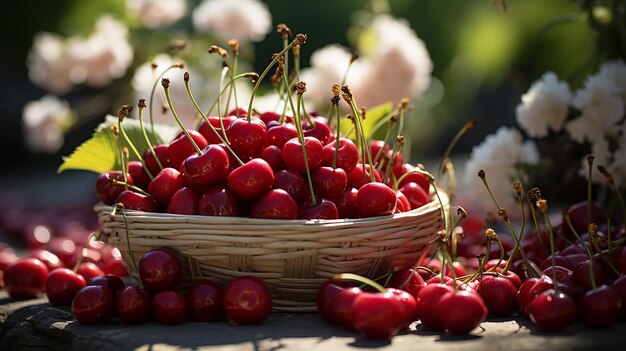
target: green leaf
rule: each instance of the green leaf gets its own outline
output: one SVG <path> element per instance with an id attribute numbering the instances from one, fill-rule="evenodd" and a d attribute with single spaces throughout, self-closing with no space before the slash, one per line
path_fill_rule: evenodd
<path id="1" fill-rule="evenodd" d="M 63 157 L 63 162 L 58 169 L 58 173 L 68 170 L 85 170 L 99 173 L 114 169 L 120 169 L 120 163 L 119 152 L 116 139 L 114 134 L 111 130 L 112 125 L 117 124 L 118 118 L 111 116 L 107 116 L 104 122 L 97 127 L 92 138 L 84 142 L 73 151 L 71 155 Z M 149 147 L 143 136 L 138 120 L 126 118 L 122 125 L 128 137 L 140 155 Z M 170 126 L 160 125 L 155 125 L 154 135 L 148 126 L 146 131 L 150 140 L 157 140 L 158 144 L 168 141 L 174 138 L 179 129 Z M 122 146 L 128 146 L 131 160 L 140 160 L 133 152 L 126 141 L 122 141 Z"/>

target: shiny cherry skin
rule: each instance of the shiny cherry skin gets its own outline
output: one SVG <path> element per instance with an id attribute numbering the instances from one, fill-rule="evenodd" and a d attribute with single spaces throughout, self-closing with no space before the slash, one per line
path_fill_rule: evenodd
<path id="1" fill-rule="evenodd" d="M 433 330 L 443 330 L 444 328 L 443 322 L 441 319 L 441 313 L 439 312 L 438 303 L 442 296 L 447 293 L 454 292 L 454 290 L 451 286 L 437 283 L 435 284 L 429 284 L 420 290 L 416 298 L 417 306 L 417 315 L 424 327 Z"/>
<path id="2" fill-rule="evenodd" d="M 288 168 L 302 174 L 306 174 L 306 165 L 308 164 L 309 171 L 312 172 L 321 166 L 322 161 L 323 145 L 319 140 L 313 137 L 305 137 L 303 142 L 306 152 L 306 161 L 302 149 L 302 145 L 298 138 L 292 138 L 283 145 L 282 149 L 283 161 Z"/>
<path id="3" fill-rule="evenodd" d="M 303 122 L 304 134 L 305 137 L 314 137 L 320 141 L 324 146 L 331 140 L 332 132 L 325 119 L 318 117 L 314 117 L 314 125 L 310 126 L 306 121 Z"/>
<path id="4" fill-rule="evenodd" d="M 228 136 L 230 140 L 231 147 L 236 154 L 245 157 L 258 157 L 267 144 L 267 129 L 265 123 L 260 119 L 256 117 L 252 117 L 249 119 L 239 118 L 233 121 L 228 128 Z"/>
<path id="5" fill-rule="evenodd" d="M 437 306 L 437 310 L 446 312 L 441 314 L 441 321 L 445 330 L 453 334 L 466 334 L 474 329 L 484 320 L 487 315 L 488 311 L 480 295 L 471 289 L 460 289 L 455 291 L 444 294 L 438 301 Z"/>
<path id="6" fill-rule="evenodd" d="M 11 297 L 18 298 L 34 298 L 44 291 L 45 286 L 49 270 L 45 264 L 41 260 L 34 258 L 22 258 L 8 265 L 4 271 L 4 279 L 5 287 Z"/>
<path id="7" fill-rule="evenodd" d="M 347 330 L 354 330 L 353 317 L 353 304 L 357 297 L 364 293 L 359 287 L 350 287 L 337 292 L 330 301 L 329 308 L 330 320 L 334 323 Z"/>
<path id="8" fill-rule="evenodd" d="M 178 190 L 184 186 L 185 180 L 184 175 L 174 168 L 167 167 L 160 171 L 150 183 L 148 187 L 148 191 L 156 200 L 161 206 L 167 206 L 170 200 Z"/>
<path id="9" fill-rule="evenodd" d="M 265 147 L 261 153 L 260 158 L 264 159 L 271 167 L 275 173 L 281 170 L 286 169 L 286 166 L 283 161 L 282 154 L 282 149 L 279 147 L 274 145 L 270 145 Z"/>
<path id="10" fill-rule="evenodd" d="M 385 292 L 391 293 L 394 298 L 399 301 L 401 305 L 405 315 L 405 319 L 404 328 L 408 328 L 417 318 L 417 303 L 414 297 L 408 292 L 403 290 L 392 288 L 386 288 Z"/>
<path id="11" fill-rule="evenodd" d="M 268 287 L 261 279 L 250 276 L 242 276 L 231 280 L 224 290 L 224 310 L 228 320 L 231 325 L 248 324 L 253 324 L 258 323 L 268 318 L 272 307 L 272 299 Z"/>
<path id="12" fill-rule="evenodd" d="M 79 266 L 77 270 L 77 273 L 82 276 L 87 282 L 91 280 L 92 278 L 105 275 L 103 271 L 99 266 L 92 262 L 82 262 Z"/>
<path id="13" fill-rule="evenodd" d="M 413 182 L 409 182 L 400 187 L 399 189 L 407 198 L 411 207 L 411 209 L 415 209 L 420 207 L 430 202 L 429 196 L 418 184 Z"/>
<path id="14" fill-rule="evenodd" d="M 335 202 L 336 206 L 337 206 L 339 218 L 358 218 L 358 214 L 356 198 L 357 198 L 358 190 L 354 188 L 348 187 Z"/>
<path id="15" fill-rule="evenodd" d="M 168 158 L 172 168 L 181 169 L 182 166 L 185 159 L 194 154 L 198 153 L 187 137 L 184 132 L 181 131 L 177 136 L 177 137 L 170 142 L 167 152 Z M 205 138 L 198 131 L 192 130 L 186 130 L 194 141 L 200 150 L 203 150 L 208 144 Z"/>
<path id="16" fill-rule="evenodd" d="M 370 168 L 369 164 L 364 164 L 358 163 L 352 170 L 348 175 L 348 187 L 352 187 L 358 190 L 365 184 L 371 182 L 370 175 L 373 171 L 374 176 L 375 182 L 381 182 L 381 176 L 375 168 L 372 172 Z"/>
<path id="17" fill-rule="evenodd" d="M 416 298 L 419 292 L 426 284 L 421 275 L 416 271 L 412 269 L 403 269 L 393 273 L 389 282 L 388 286 L 392 288 L 400 289 L 406 291 Z"/>
<path id="18" fill-rule="evenodd" d="M 481 279 L 477 290 L 487 307 L 489 314 L 496 316 L 510 316 L 517 308 L 517 296 L 518 290 L 510 280 L 501 276 L 492 276 L 486 275 Z"/>
<path id="19" fill-rule="evenodd" d="M 553 289 L 547 289 L 540 294 L 530 303 L 528 311 L 532 322 L 544 331 L 557 331 L 575 323 L 577 314 L 577 306 L 573 299 L 561 292 L 557 292 Z"/>
<path id="20" fill-rule="evenodd" d="M 47 267 L 49 271 L 58 268 L 65 268 L 65 264 L 61 261 L 59 257 L 53 253 L 47 250 L 43 249 L 35 249 L 29 253 L 28 257 L 36 258 L 42 261 Z"/>
<path id="21" fill-rule="evenodd" d="M 186 299 L 184 295 L 174 290 L 166 290 L 158 293 L 152 298 L 152 312 L 155 317 L 161 324 L 170 325 L 179 325 L 183 323 L 186 317 L 187 305 Z"/>
<path id="22" fill-rule="evenodd" d="M 568 209 L 568 213 L 572 224 L 576 231 L 580 234 L 587 232 L 589 223 L 588 218 L 588 202 L 585 200 L 572 205 Z M 591 203 L 591 223 L 601 223 L 604 221 L 604 217 L 603 212 L 600 206 L 595 203 Z"/>
<path id="23" fill-rule="evenodd" d="M 274 174 L 270 165 L 264 160 L 259 158 L 255 158 L 230 172 L 227 178 L 228 187 L 239 199 L 246 200 L 250 200 L 255 198 L 270 190 L 274 181 Z"/>
<path id="24" fill-rule="evenodd" d="M 405 327 L 407 317 L 400 301 L 390 292 L 382 292 L 376 293 L 364 292 L 357 296 L 352 306 L 352 320 L 355 329 L 359 334 L 368 339 L 381 340 L 387 340 L 398 333 Z"/>
<path id="25" fill-rule="evenodd" d="M 268 129 L 268 144 L 276 146 L 282 148 L 286 142 L 294 138 L 297 138 L 298 135 L 296 127 L 292 124 L 282 124 L 284 125 L 275 126 Z"/>
<path id="26" fill-rule="evenodd" d="M 147 187 L 150 181 L 150 177 L 144 168 L 142 162 L 133 160 L 128 162 L 128 173 L 131 177 L 133 179 L 134 185 L 143 189 L 147 189 Z"/>
<path id="27" fill-rule="evenodd" d="M 343 169 L 339 168 L 334 169 L 330 167 L 322 166 L 314 171 L 311 176 L 313 184 L 316 194 L 326 199 L 335 200 L 343 193 L 347 186 L 347 174 Z"/>
<path id="28" fill-rule="evenodd" d="M 146 322 L 152 317 L 152 298 L 150 294 L 145 291 L 133 286 L 128 286 L 122 290 L 116 298 L 116 311 L 121 321 L 128 324 L 137 324 Z"/>
<path id="29" fill-rule="evenodd" d="M 86 285 L 85 279 L 71 270 L 66 268 L 57 268 L 49 272 L 45 288 L 46 294 L 51 304 L 58 305 L 70 305 L 77 292 Z"/>
<path id="30" fill-rule="evenodd" d="M 338 211 L 336 206 L 331 200 L 323 199 L 314 206 L 305 209 L 301 211 L 301 218 L 308 219 L 327 219 L 331 220 L 334 219 L 338 219 Z"/>
<path id="31" fill-rule="evenodd" d="M 94 285 L 105 286 L 109 288 L 115 295 L 119 294 L 125 287 L 123 280 L 119 277 L 114 275 L 104 275 L 102 276 L 94 277 L 90 279 L 87 283 L 87 285 Z"/>
<path id="32" fill-rule="evenodd" d="M 622 301 L 618 293 L 611 287 L 607 285 L 603 285 L 588 291 L 582 297 L 578 306 L 580 317 L 584 324 L 589 327 L 599 329 L 604 329 L 609 327 L 617 321 L 620 316 Z"/>
<path id="33" fill-rule="evenodd" d="M 165 249 L 154 249 L 143 255 L 139 263 L 138 267 L 140 279 L 145 289 L 152 292 L 175 289 L 180 281 L 182 274 L 181 264 L 178 258 L 172 251 Z"/>
<path id="34" fill-rule="evenodd" d="M 231 191 L 222 187 L 214 187 L 206 190 L 199 200 L 198 205 L 199 214 L 210 216 L 236 216 L 240 215 L 240 208 L 239 201 Z"/>
<path id="35" fill-rule="evenodd" d="M 209 144 L 217 144 L 221 143 L 220 137 L 222 138 L 224 138 L 224 135 L 220 125 L 223 124 L 226 131 L 230 125 L 236 118 L 235 116 L 226 116 L 221 118 L 221 123 L 220 122 L 220 118 L 216 116 L 210 116 L 206 119 L 208 119 L 210 123 L 215 129 L 215 130 L 219 135 L 219 138 L 215 133 L 204 120 L 203 120 L 198 128 L 198 132 L 203 135 Z"/>
<path id="36" fill-rule="evenodd" d="M 196 187 L 206 187 L 215 185 L 224 181 L 231 167 L 228 152 L 220 145 L 214 144 L 210 144 L 202 150 L 202 155 L 194 154 L 185 159 L 182 166 L 183 172 L 186 178 L 186 184 Z"/>
<path id="37" fill-rule="evenodd" d="M 148 147 L 144 152 L 143 157 L 143 162 L 154 177 L 158 173 L 162 170 L 161 169 L 156 161 L 157 157 L 161 164 L 163 168 L 171 166 L 169 160 L 168 156 L 168 152 L 169 144 L 161 144 L 153 147 L 154 155 Z"/>
<path id="38" fill-rule="evenodd" d="M 199 213 L 198 207 L 199 203 L 200 196 L 193 188 L 187 187 L 182 187 L 171 198 L 167 207 L 167 212 L 174 214 L 195 215 Z"/>
<path id="39" fill-rule="evenodd" d="M 292 170 L 285 169 L 279 171 L 274 174 L 274 179 L 273 188 L 285 190 L 294 200 L 299 203 L 304 199 L 306 184 L 304 177 L 298 173 Z"/>
<path id="40" fill-rule="evenodd" d="M 339 142 L 339 146 L 337 151 L 336 164 L 337 167 L 343 169 L 348 174 L 355 168 L 359 160 L 358 150 L 357 147 L 352 140 L 345 138 L 340 138 Z M 334 140 L 325 145 L 323 151 L 323 160 L 322 165 L 332 167 L 337 140 Z"/>
<path id="41" fill-rule="evenodd" d="M 115 202 L 116 203 L 121 203 L 124 205 L 124 209 L 134 210 L 148 212 L 155 212 L 158 210 L 158 206 L 156 202 L 151 198 L 143 194 L 137 193 L 130 190 L 126 190 L 120 193 Z"/>
<path id="42" fill-rule="evenodd" d="M 108 287 L 100 286 L 85 286 L 77 292 L 73 299 L 71 308 L 72 313 L 79 323 L 84 324 L 101 324 L 107 322 L 113 315 L 115 311 L 115 299 L 113 293 Z"/>
<path id="43" fill-rule="evenodd" d="M 299 209 L 297 204 L 289 194 L 285 190 L 279 189 L 272 189 L 261 196 L 253 205 L 251 211 L 250 216 L 254 218 L 283 219 L 294 219 L 298 218 Z"/>
<path id="44" fill-rule="evenodd" d="M 529 311 L 529 306 L 532 301 L 537 295 L 531 297 L 530 293 L 532 289 L 539 279 L 534 277 L 526 280 L 520 287 L 518 291 L 517 299 L 517 303 L 520 310 L 524 315 L 528 315 Z"/>
<path id="45" fill-rule="evenodd" d="M 193 321 L 204 322 L 214 322 L 219 321 L 224 317 L 223 302 L 223 287 L 216 283 L 209 281 L 196 281 L 194 285 L 189 291 L 187 295 L 187 303 L 190 317 Z"/>
<path id="46" fill-rule="evenodd" d="M 590 270 L 590 260 L 586 260 L 578 264 L 574 267 L 572 276 L 571 281 L 582 286 L 586 291 L 593 289 L 589 272 Z M 598 286 L 608 284 L 610 280 L 608 275 L 602 264 L 599 261 L 595 260 L 593 262 L 593 270 L 594 274 L 595 282 Z"/>
<path id="47" fill-rule="evenodd" d="M 395 192 L 383 183 L 378 183 L 377 182 L 364 184 L 357 192 L 357 209 L 360 217 L 362 218 L 387 215 L 393 214 L 397 203 L 397 198 Z"/>
<path id="48" fill-rule="evenodd" d="M 99 199 L 104 203 L 108 205 L 113 205 L 117 197 L 122 191 L 126 190 L 124 185 L 119 184 L 115 184 L 114 181 L 124 182 L 124 177 L 121 171 L 117 170 L 112 170 L 100 174 L 96 180 L 96 193 Z M 129 185 L 134 185 L 132 177 L 128 174 L 126 181 Z"/>
<path id="49" fill-rule="evenodd" d="M 335 295 L 344 289 L 349 287 L 346 283 L 337 280 L 329 279 L 322 284 L 318 291 L 316 301 L 317 310 L 320 315 L 328 322 L 332 322 L 331 315 L 331 310 L 330 308 L 331 302 Z"/>

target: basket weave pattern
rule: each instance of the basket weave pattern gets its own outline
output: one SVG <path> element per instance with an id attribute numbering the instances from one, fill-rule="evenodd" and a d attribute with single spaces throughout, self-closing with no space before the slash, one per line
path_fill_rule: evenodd
<path id="1" fill-rule="evenodd" d="M 207 279 L 223 284 L 238 276 L 253 275 L 262 279 L 267 283 L 272 294 L 274 310 L 298 312 L 314 311 L 317 290 L 324 281 L 339 273 L 354 273 L 372 278 L 386 272 L 392 267 L 408 267 L 415 263 L 421 252 L 443 226 L 439 201 L 433 201 L 426 205 L 411 211 L 390 216 L 356 219 L 324 220 L 278 220 L 232 217 L 189 216 L 131 211 L 118 212 L 114 217 L 110 216 L 114 208 L 100 203 L 95 206 L 103 232 L 110 242 L 120 250 L 130 274 L 137 280 L 136 265 L 144 253 L 157 247 L 169 247 L 178 253 L 185 267 L 182 288 L 189 287 L 194 280 Z M 443 198 L 444 209 L 448 207 L 447 198 Z"/>

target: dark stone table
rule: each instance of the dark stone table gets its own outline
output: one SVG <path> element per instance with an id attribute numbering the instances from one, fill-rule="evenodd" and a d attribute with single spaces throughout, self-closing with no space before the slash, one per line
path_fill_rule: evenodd
<path id="1" fill-rule="evenodd" d="M 543 333 L 536 330 L 526 317 L 518 317 L 511 319 L 489 319 L 468 336 L 453 336 L 424 330 L 417 322 L 412 326 L 411 331 L 397 336 L 388 342 L 378 342 L 366 340 L 356 335 L 324 322 L 317 313 L 299 314 L 273 313 L 269 319 L 258 325 L 242 326 L 231 326 L 225 323 L 198 323 L 188 322 L 179 326 L 162 326 L 155 322 L 134 326 L 126 325 L 115 319 L 106 324 L 94 326 L 81 325 L 73 319 L 68 307 L 56 307 L 49 304 L 45 298 L 19 301 L 9 298 L 5 291 L 0 291 L 0 350 L 107 350 L 141 350 L 145 351 L 162 350 L 328 350 L 337 351 L 363 349 L 400 350 L 508 350 L 626 350 L 626 323 L 621 322 L 606 330 L 590 330 L 578 324 L 558 333 Z"/>

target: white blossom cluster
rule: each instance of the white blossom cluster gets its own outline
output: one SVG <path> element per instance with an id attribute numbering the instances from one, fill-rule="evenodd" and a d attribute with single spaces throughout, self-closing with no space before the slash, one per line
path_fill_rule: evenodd
<path id="1" fill-rule="evenodd" d="M 28 102 L 23 109 L 23 117 L 22 121 L 24 128 L 26 142 L 30 149 L 37 152 L 50 153 L 54 153 L 60 149 L 64 140 L 64 129 L 71 123 L 72 115 L 69 105 L 66 101 L 60 99 L 53 95 L 47 95 L 38 100 Z"/>
<path id="2" fill-rule="evenodd" d="M 257 0 L 204 0 L 194 11 L 192 17 L 194 28 L 201 33 L 210 33 L 215 36 L 220 40 L 224 42 L 232 38 L 237 39 L 243 44 L 253 41 L 261 41 L 272 29 L 272 17 L 267 6 L 263 3 Z"/>
<path id="3" fill-rule="evenodd" d="M 169 25 L 177 21 L 185 15 L 187 11 L 187 0 L 127 0 L 127 6 L 128 12 L 139 18 L 144 26 L 148 28 L 156 28 Z"/>

